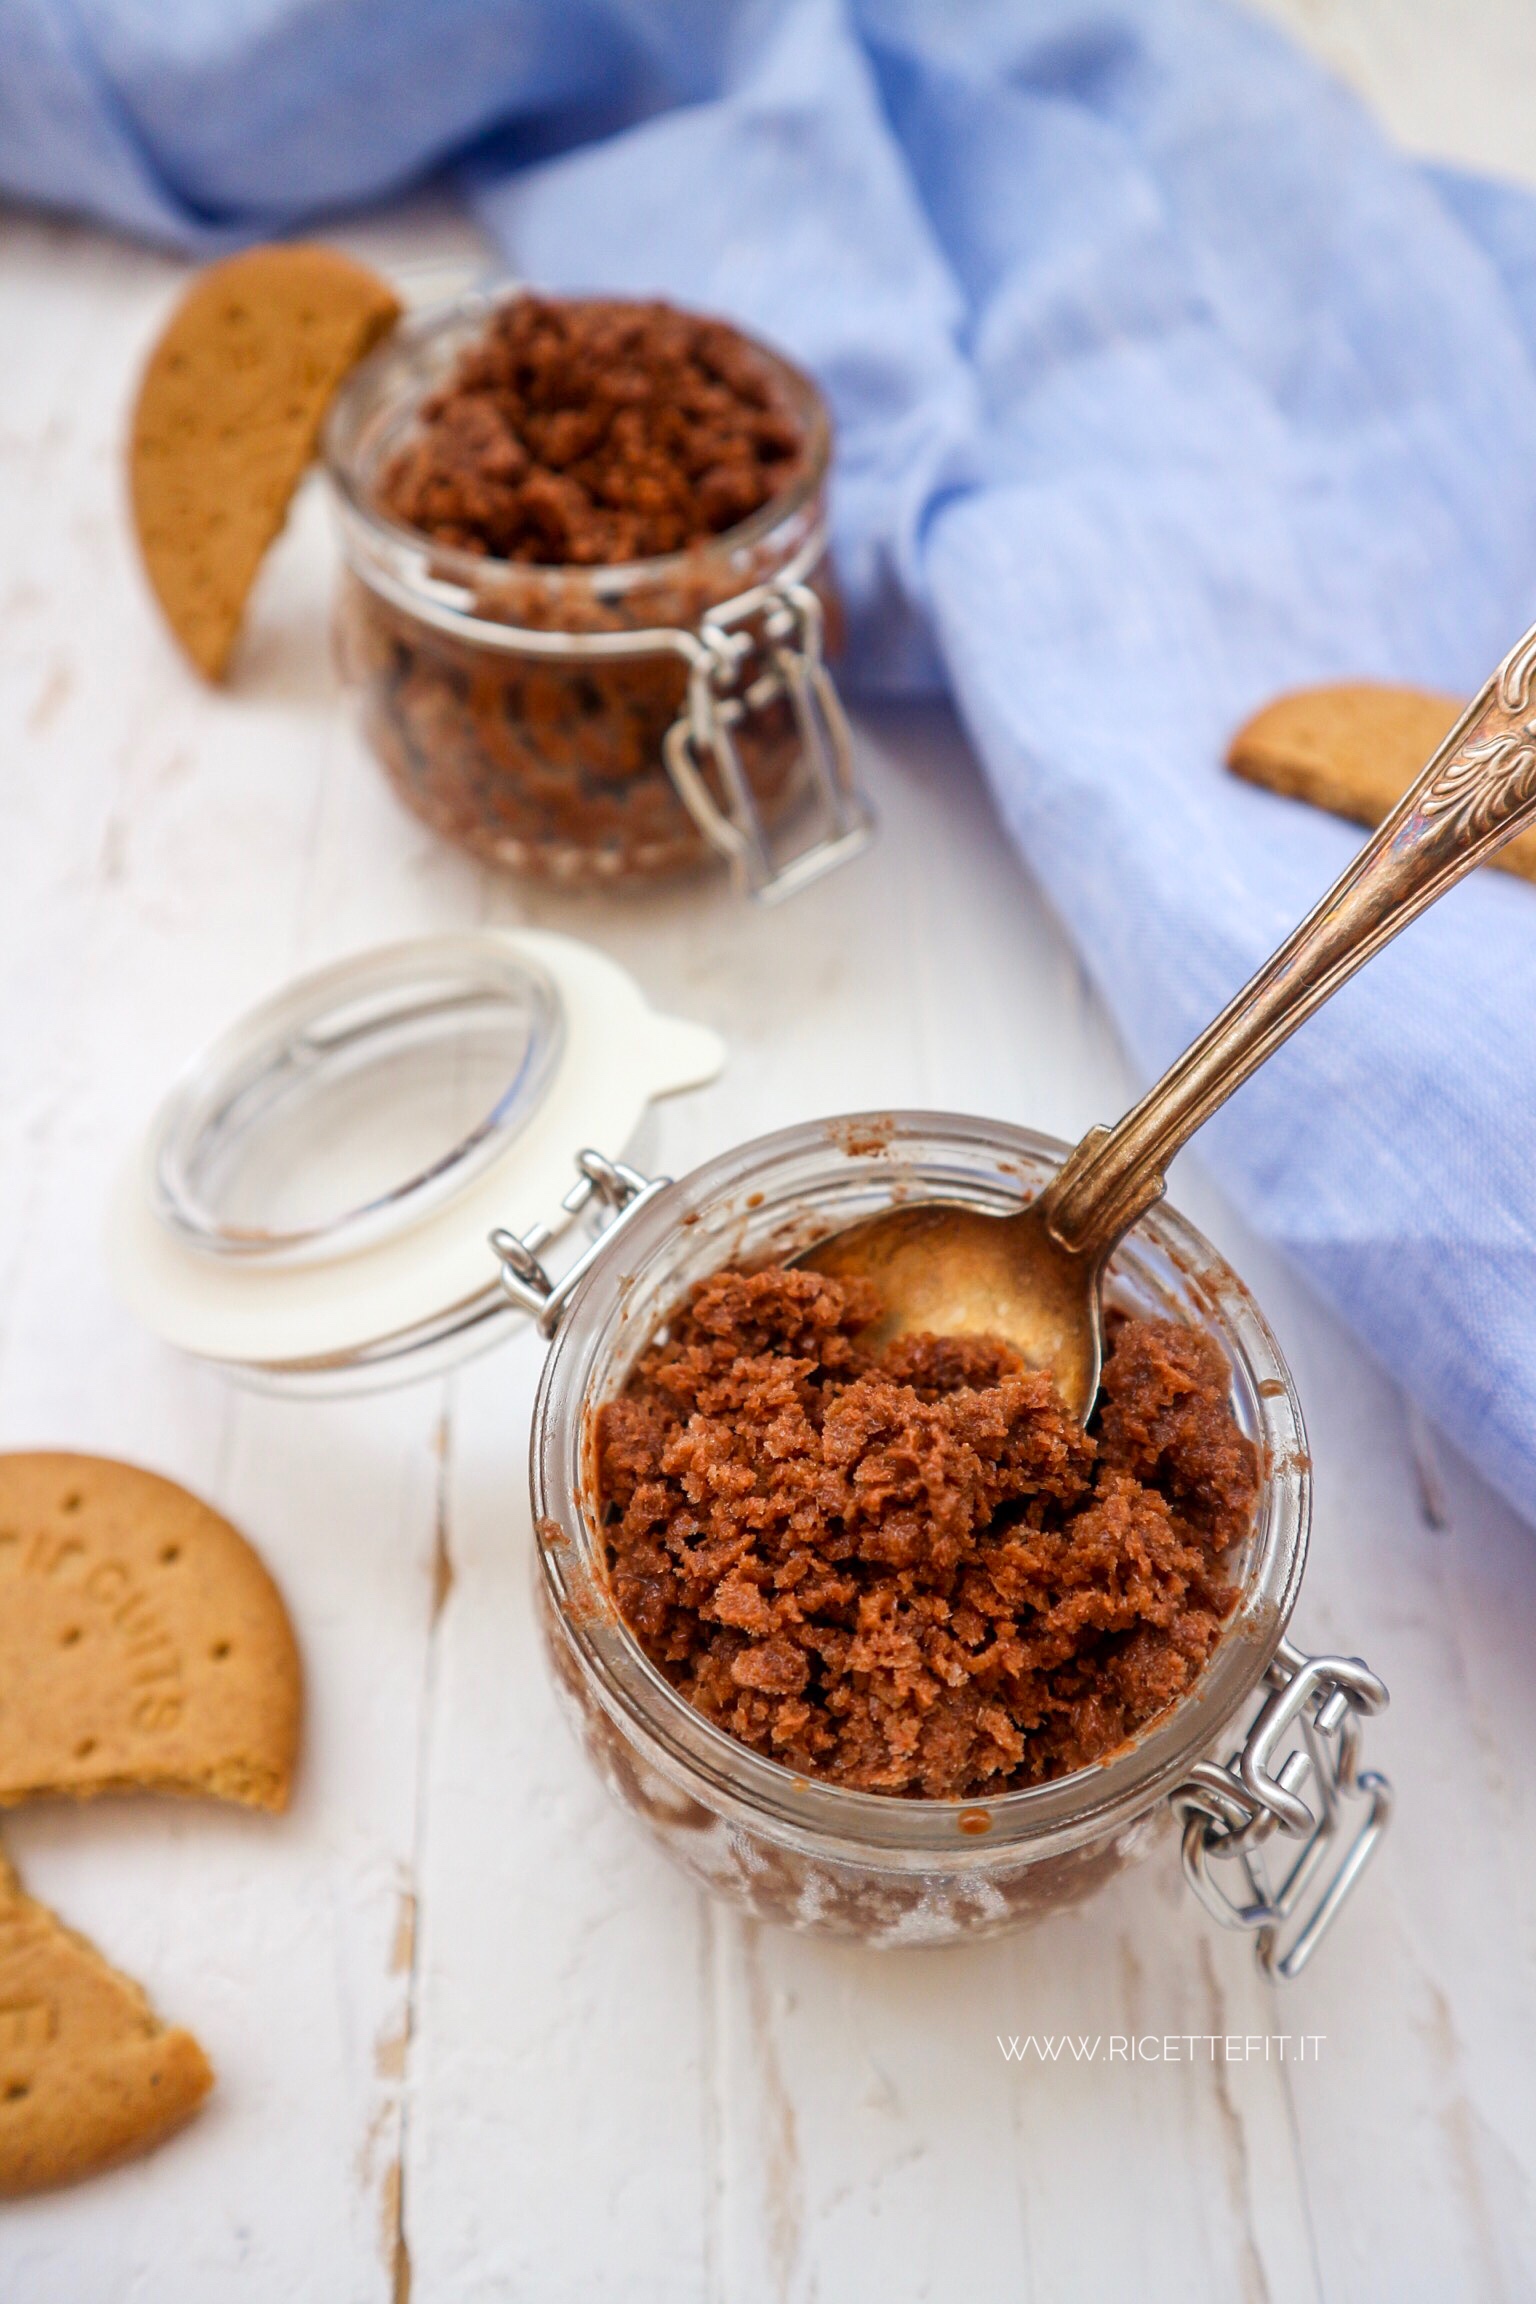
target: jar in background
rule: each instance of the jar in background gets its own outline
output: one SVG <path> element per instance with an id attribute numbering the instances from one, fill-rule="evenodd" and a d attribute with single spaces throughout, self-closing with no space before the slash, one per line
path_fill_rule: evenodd
<path id="1" fill-rule="evenodd" d="M 1240 1597 L 1193 1690 L 1105 1763 L 1020 1791 L 959 1802 L 867 1794 L 797 1775 L 741 1744 L 695 1711 L 651 1664 L 613 1604 L 595 1496 L 594 1412 L 622 1389 L 637 1359 L 692 1284 L 727 1265 L 779 1260 L 905 1196 L 937 1197 L 1004 1214 L 1045 1183 L 1066 1147 L 999 1122 L 908 1113 L 802 1125 L 742 1146 L 675 1184 L 648 1187 L 619 1218 L 623 1249 L 607 1235 L 555 1290 L 526 1245 L 498 1235 L 508 1289 L 555 1335 L 535 1409 L 531 1464 L 543 1627 L 556 1678 L 598 1772 L 678 1864 L 753 1916 L 882 1944 L 939 1943 L 1006 1930 L 1078 1900 L 1145 1853 L 1178 1817 L 1190 1882 L 1218 1920 L 1251 1931 L 1269 1973 L 1294 1975 L 1328 1926 L 1386 1824 L 1389 1788 L 1356 1769 L 1359 1720 L 1385 1703 L 1385 1689 L 1355 1658 L 1306 1658 L 1284 1639 L 1304 1566 L 1310 1507 L 1309 1463 L 1298 1401 L 1275 1340 L 1241 1281 L 1190 1224 L 1166 1208 L 1154 1208 L 1115 1251 L 1108 1288 L 1116 1304 L 1197 1324 L 1218 1341 L 1231 1369 L 1233 1408 L 1265 1471 L 1253 1528 L 1230 1572 Z M 1277 1888 L 1268 1887 L 1261 1849 L 1278 1830 L 1298 1851 Z M 1267 1697 L 1240 1750 L 1224 1763 L 1217 1752 L 1261 1687 Z M 1210 1869 L 1217 1859 L 1240 1859 L 1243 1886 L 1234 1900 Z"/>
<path id="2" fill-rule="evenodd" d="M 793 892 L 865 845 L 871 821 L 854 785 L 848 728 L 823 658 L 826 634 L 839 620 L 827 559 L 826 490 L 831 428 L 816 386 L 764 346 L 751 349 L 777 402 L 789 412 L 803 442 L 783 490 L 740 525 L 671 556 L 601 568 L 516 564 L 450 548 L 390 520 L 377 506 L 381 478 L 428 396 L 449 377 L 502 298 L 478 292 L 407 322 L 348 378 L 331 410 L 324 446 L 345 556 L 337 629 L 343 675 L 357 692 L 365 736 L 403 801 L 442 835 L 506 870 L 572 887 L 644 881 L 725 858 L 751 894 L 770 901 Z"/>

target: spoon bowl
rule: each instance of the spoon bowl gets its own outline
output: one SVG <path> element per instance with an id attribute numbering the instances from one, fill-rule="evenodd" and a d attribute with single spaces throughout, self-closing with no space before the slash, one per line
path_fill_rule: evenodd
<path id="1" fill-rule="evenodd" d="M 903 1334 L 990 1335 L 1013 1345 L 1028 1366 L 1050 1372 L 1071 1415 L 1086 1423 L 1097 1394 L 1102 1354 L 1100 1292 L 1097 1283 L 1085 1290 L 1078 1258 L 1055 1240 L 1038 1201 L 1016 1214 L 1000 1217 L 959 1206 L 932 1202 L 907 1205 L 861 1222 L 802 1252 L 795 1263 L 839 1280 L 868 1279 L 877 1289 L 884 1309 L 860 1341 L 876 1352 Z"/>

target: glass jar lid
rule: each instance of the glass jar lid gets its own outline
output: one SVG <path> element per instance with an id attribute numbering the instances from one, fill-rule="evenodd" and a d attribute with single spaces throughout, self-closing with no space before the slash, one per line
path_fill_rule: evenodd
<path id="1" fill-rule="evenodd" d="M 656 1014 L 624 971 L 591 947 L 557 934 L 485 931 L 369 949 L 291 983 L 232 1025 L 198 1056 L 157 1112 L 119 1183 L 109 1215 L 107 1251 L 119 1294 L 163 1338 L 263 1388 L 311 1393 L 371 1388 L 412 1379 L 490 1345 L 522 1316 L 505 1298 L 487 1236 L 497 1227 L 563 1229 L 572 1157 L 586 1145 L 627 1142 L 653 1098 L 708 1080 L 724 1060 L 718 1036 L 700 1026 Z"/>
<path id="2" fill-rule="evenodd" d="M 324 1259 L 389 1236 L 441 1205 L 502 1156 L 547 1093 L 564 1041 L 564 1008 L 550 975 L 516 949 L 471 936 L 367 951 L 289 987 L 239 1021 L 202 1055 L 159 1113 L 150 1152 L 158 1212 L 189 1244 L 210 1254 L 288 1261 Z"/>

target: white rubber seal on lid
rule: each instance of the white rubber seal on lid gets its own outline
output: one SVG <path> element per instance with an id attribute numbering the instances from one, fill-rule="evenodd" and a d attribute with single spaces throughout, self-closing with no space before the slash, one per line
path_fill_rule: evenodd
<path id="1" fill-rule="evenodd" d="M 563 1227 L 574 1154 L 591 1145 L 617 1155 L 632 1137 L 651 1100 L 713 1079 L 725 1059 L 721 1039 L 707 1028 L 654 1012 L 629 974 L 591 946 L 549 932 L 486 931 L 367 950 L 287 986 L 221 1035 L 168 1095 L 119 1179 L 109 1209 L 106 1246 L 114 1286 L 129 1307 L 166 1341 L 255 1382 L 298 1391 L 342 1390 L 410 1380 L 492 1342 L 519 1317 L 500 1294 L 489 1232 Z"/>

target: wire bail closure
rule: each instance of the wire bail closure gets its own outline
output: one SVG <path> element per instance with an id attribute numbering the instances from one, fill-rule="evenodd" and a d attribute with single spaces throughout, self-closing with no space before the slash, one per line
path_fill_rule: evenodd
<path id="1" fill-rule="evenodd" d="M 683 709 L 664 738 L 664 758 L 674 787 L 703 835 L 728 861 L 745 891 L 761 903 L 779 903 L 861 851 L 871 837 L 874 821 L 854 782 L 850 728 L 824 658 L 824 615 L 821 600 L 809 584 L 789 574 L 704 614 L 689 656 L 689 683 Z M 825 830 L 786 862 L 775 865 L 734 734 L 744 717 L 787 697 Z M 738 687 L 743 669 L 762 644 L 769 663 L 744 690 Z M 706 762 L 715 768 L 719 800 L 704 773 Z M 760 619 L 761 643 L 746 626 Z"/>
<path id="2" fill-rule="evenodd" d="M 570 1216 L 607 1209 L 611 1218 L 559 1281 L 552 1280 L 541 1259 L 541 1251 L 555 1235 L 555 1228 L 539 1223 L 521 1235 L 499 1227 L 490 1234 L 490 1244 L 499 1262 L 501 1290 L 516 1307 L 533 1316 L 541 1336 L 552 1340 L 571 1299 L 591 1264 L 605 1251 L 615 1230 L 669 1186 L 671 1179 L 664 1176 L 647 1179 L 632 1168 L 589 1148 L 577 1154 L 578 1181 L 562 1199 L 562 1207 Z"/>
<path id="3" fill-rule="evenodd" d="M 1201 1760 L 1169 1797 L 1183 1823 L 1182 1856 L 1186 1879 L 1208 1912 L 1223 1926 L 1254 1934 L 1257 1965 L 1270 1978 L 1289 1982 L 1306 1966 L 1356 1885 L 1390 1820 L 1393 1792 L 1385 1776 L 1358 1768 L 1362 1719 L 1384 1710 L 1389 1700 L 1385 1685 L 1357 1658 L 1310 1656 L 1282 1640 L 1266 1676 L 1271 1692 L 1240 1749 L 1224 1764 Z M 1277 1831 L 1301 1844 L 1278 1887 L 1272 1887 L 1262 1848 Z M 1242 1902 L 1212 1876 L 1211 1860 L 1239 1860 L 1250 1898 Z M 1301 1736 L 1277 1770 L 1275 1758 L 1293 1730 Z"/>
<path id="4" fill-rule="evenodd" d="M 704 611 L 696 624 L 584 632 L 507 624 L 480 612 L 476 596 L 463 586 L 432 576 L 411 590 L 362 541 L 354 571 L 374 592 L 414 620 L 500 654 L 555 661 L 600 662 L 671 653 L 688 665 L 688 684 L 680 712 L 663 739 L 663 757 L 671 782 L 697 828 L 754 900 L 771 905 L 790 897 L 862 851 L 874 833 L 874 817 L 855 780 L 851 731 L 824 656 L 825 620 L 821 599 L 808 580 L 827 553 L 827 529 L 818 521 L 778 574 Z M 787 697 L 822 826 L 799 851 L 776 864 L 735 737 L 743 719 Z M 755 654 L 767 661 L 744 688 L 739 685 Z M 719 798 L 708 781 L 711 768 L 718 782 Z"/>

